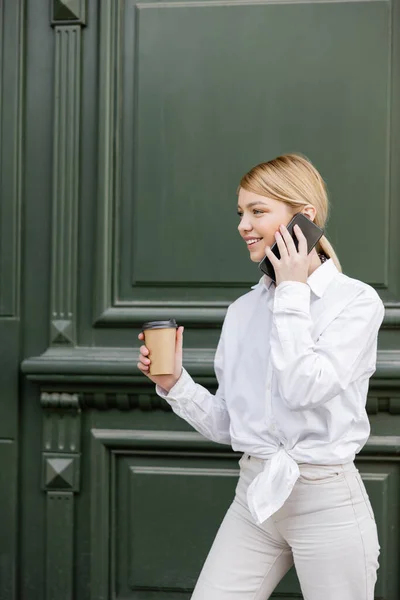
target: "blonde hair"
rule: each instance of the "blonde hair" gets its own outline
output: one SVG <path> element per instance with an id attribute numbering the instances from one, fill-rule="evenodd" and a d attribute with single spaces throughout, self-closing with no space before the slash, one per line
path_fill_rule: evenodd
<path id="1" fill-rule="evenodd" d="M 329 205 L 326 187 L 321 175 L 307 158 L 299 154 L 286 154 L 264 163 L 257 165 L 242 177 L 238 189 L 242 188 L 246 190 L 290 205 L 294 213 L 300 212 L 302 206 L 309 204 L 315 206 L 316 212 L 314 221 L 319 227 L 324 228 L 328 219 Z M 332 259 L 338 270 L 342 272 L 339 260 L 332 246 L 325 236 L 322 236 L 316 248 L 318 252 L 323 252 Z"/>

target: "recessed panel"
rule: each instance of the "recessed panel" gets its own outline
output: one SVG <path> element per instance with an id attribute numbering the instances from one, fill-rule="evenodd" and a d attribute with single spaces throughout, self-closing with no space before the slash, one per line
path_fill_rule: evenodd
<path id="1" fill-rule="evenodd" d="M 398 471 L 394 472 L 393 468 L 387 468 L 386 465 L 381 465 L 380 468 L 368 466 L 363 467 L 359 467 L 365 485 L 372 505 L 377 526 L 380 549 L 378 578 L 375 590 L 375 596 L 384 599 L 391 598 L 391 591 L 394 587 L 393 575 L 391 578 L 392 560 L 393 554 L 398 555 L 398 546 L 397 535 L 393 536 L 393 532 L 398 531 L 399 524 L 398 513 L 398 506 L 396 501 L 399 482 Z"/>
<path id="2" fill-rule="evenodd" d="M 152 588 L 163 587 L 183 590 L 194 586 L 202 565 L 225 511 L 231 502 L 238 475 L 236 470 L 223 470 L 212 468 L 178 467 L 172 468 L 164 467 L 154 468 L 131 468 L 131 508 L 129 532 L 130 536 L 130 585 L 133 589 L 143 587 Z"/>
<path id="3" fill-rule="evenodd" d="M 387 238 L 390 39 L 390 5 L 386 2 L 237 4 L 201 3 L 141 4 L 137 11 L 135 74 L 135 153 L 130 162 L 134 175 L 133 198 L 125 198 L 123 202 L 133 202 L 133 249 L 132 281 L 136 284 L 186 284 L 248 282 L 252 271 L 247 248 L 237 235 L 236 188 L 241 176 L 253 165 L 285 152 L 302 152 L 310 157 L 326 179 L 332 200 L 332 214 L 328 231 L 347 272 L 371 283 L 385 284 Z"/>
<path id="4" fill-rule="evenodd" d="M 115 510 L 115 527 L 112 534 L 113 560 L 115 567 L 116 579 L 113 583 L 117 597 L 146 599 L 156 597 L 158 593 L 189 593 L 194 587 L 202 566 L 225 513 L 233 499 L 239 473 L 236 457 L 167 455 L 141 456 L 127 454 L 118 458 L 114 506 Z M 381 548 L 376 596 L 388 600 L 396 584 L 392 557 L 397 556 L 398 550 L 397 534 L 399 525 L 397 505 L 398 491 L 398 469 L 395 464 L 363 463 L 359 467 L 373 506 Z M 301 594 L 295 570 L 291 569 L 275 590 L 278 595 Z"/>
<path id="5" fill-rule="evenodd" d="M 118 568 L 118 590 L 123 597 L 145 590 L 173 590 L 182 592 L 192 590 L 219 526 L 233 498 L 239 474 L 237 460 L 216 458 L 185 458 L 180 456 L 160 457 L 151 458 L 129 457 L 121 460 L 118 468 L 117 527 L 115 534 L 117 552 L 116 561 Z"/>

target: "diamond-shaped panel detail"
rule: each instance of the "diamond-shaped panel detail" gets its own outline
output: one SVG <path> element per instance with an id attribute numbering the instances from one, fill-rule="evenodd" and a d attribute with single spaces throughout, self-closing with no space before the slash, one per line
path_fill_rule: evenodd
<path id="1" fill-rule="evenodd" d="M 45 485 L 47 489 L 72 489 L 74 486 L 74 458 L 46 458 Z"/>
<path id="2" fill-rule="evenodd" d="M 73 338 L 73 330 L 72 321 L 68 320 L 53 320 L 51 327 L 51 340 L 53 344 L 74 345 Z"/>
<path id="3" fill-rule="evenodd" d="M 72 24 L 79 22 L 83 24 L 85 17 L 85 0 L 53 0 L 53 23 L 62 22 L 69 22 Z"/>

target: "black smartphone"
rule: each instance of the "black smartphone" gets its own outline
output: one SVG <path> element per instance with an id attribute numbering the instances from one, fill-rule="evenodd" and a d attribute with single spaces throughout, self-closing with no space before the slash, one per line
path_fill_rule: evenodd
<path id="1" fill-rule="evenodd" d="M 299 226 L 307 240 L 308 250 L 308 254 L 310 253 L 324 233 L 324 231 L 302 213 L 297 213 L 291 220 L 287 226 L 287 230 L 293 239 L 297 250 L 298 248 L 298 241 L 293 229 L 296 224 Z M 263 260 L 259 264 L 259 268 L 274 281 L 276 281 L 275 272 L 271 262 L 266 255 Z M 279 260 L 280 254 L 276 241 L 271 248 L 271 250 L 277 257 Z"/>

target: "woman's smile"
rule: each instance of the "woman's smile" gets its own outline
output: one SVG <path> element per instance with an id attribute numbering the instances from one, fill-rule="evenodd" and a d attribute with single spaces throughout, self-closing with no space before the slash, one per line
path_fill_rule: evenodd
<path id="1" fill-rule="evenodd" d="M 244 238 L 248 247 L 250 251 L 256 246 L 257 246 L 262 242 L 262 238 L 258 237 L 251 237 L 249 236 Z"/>

